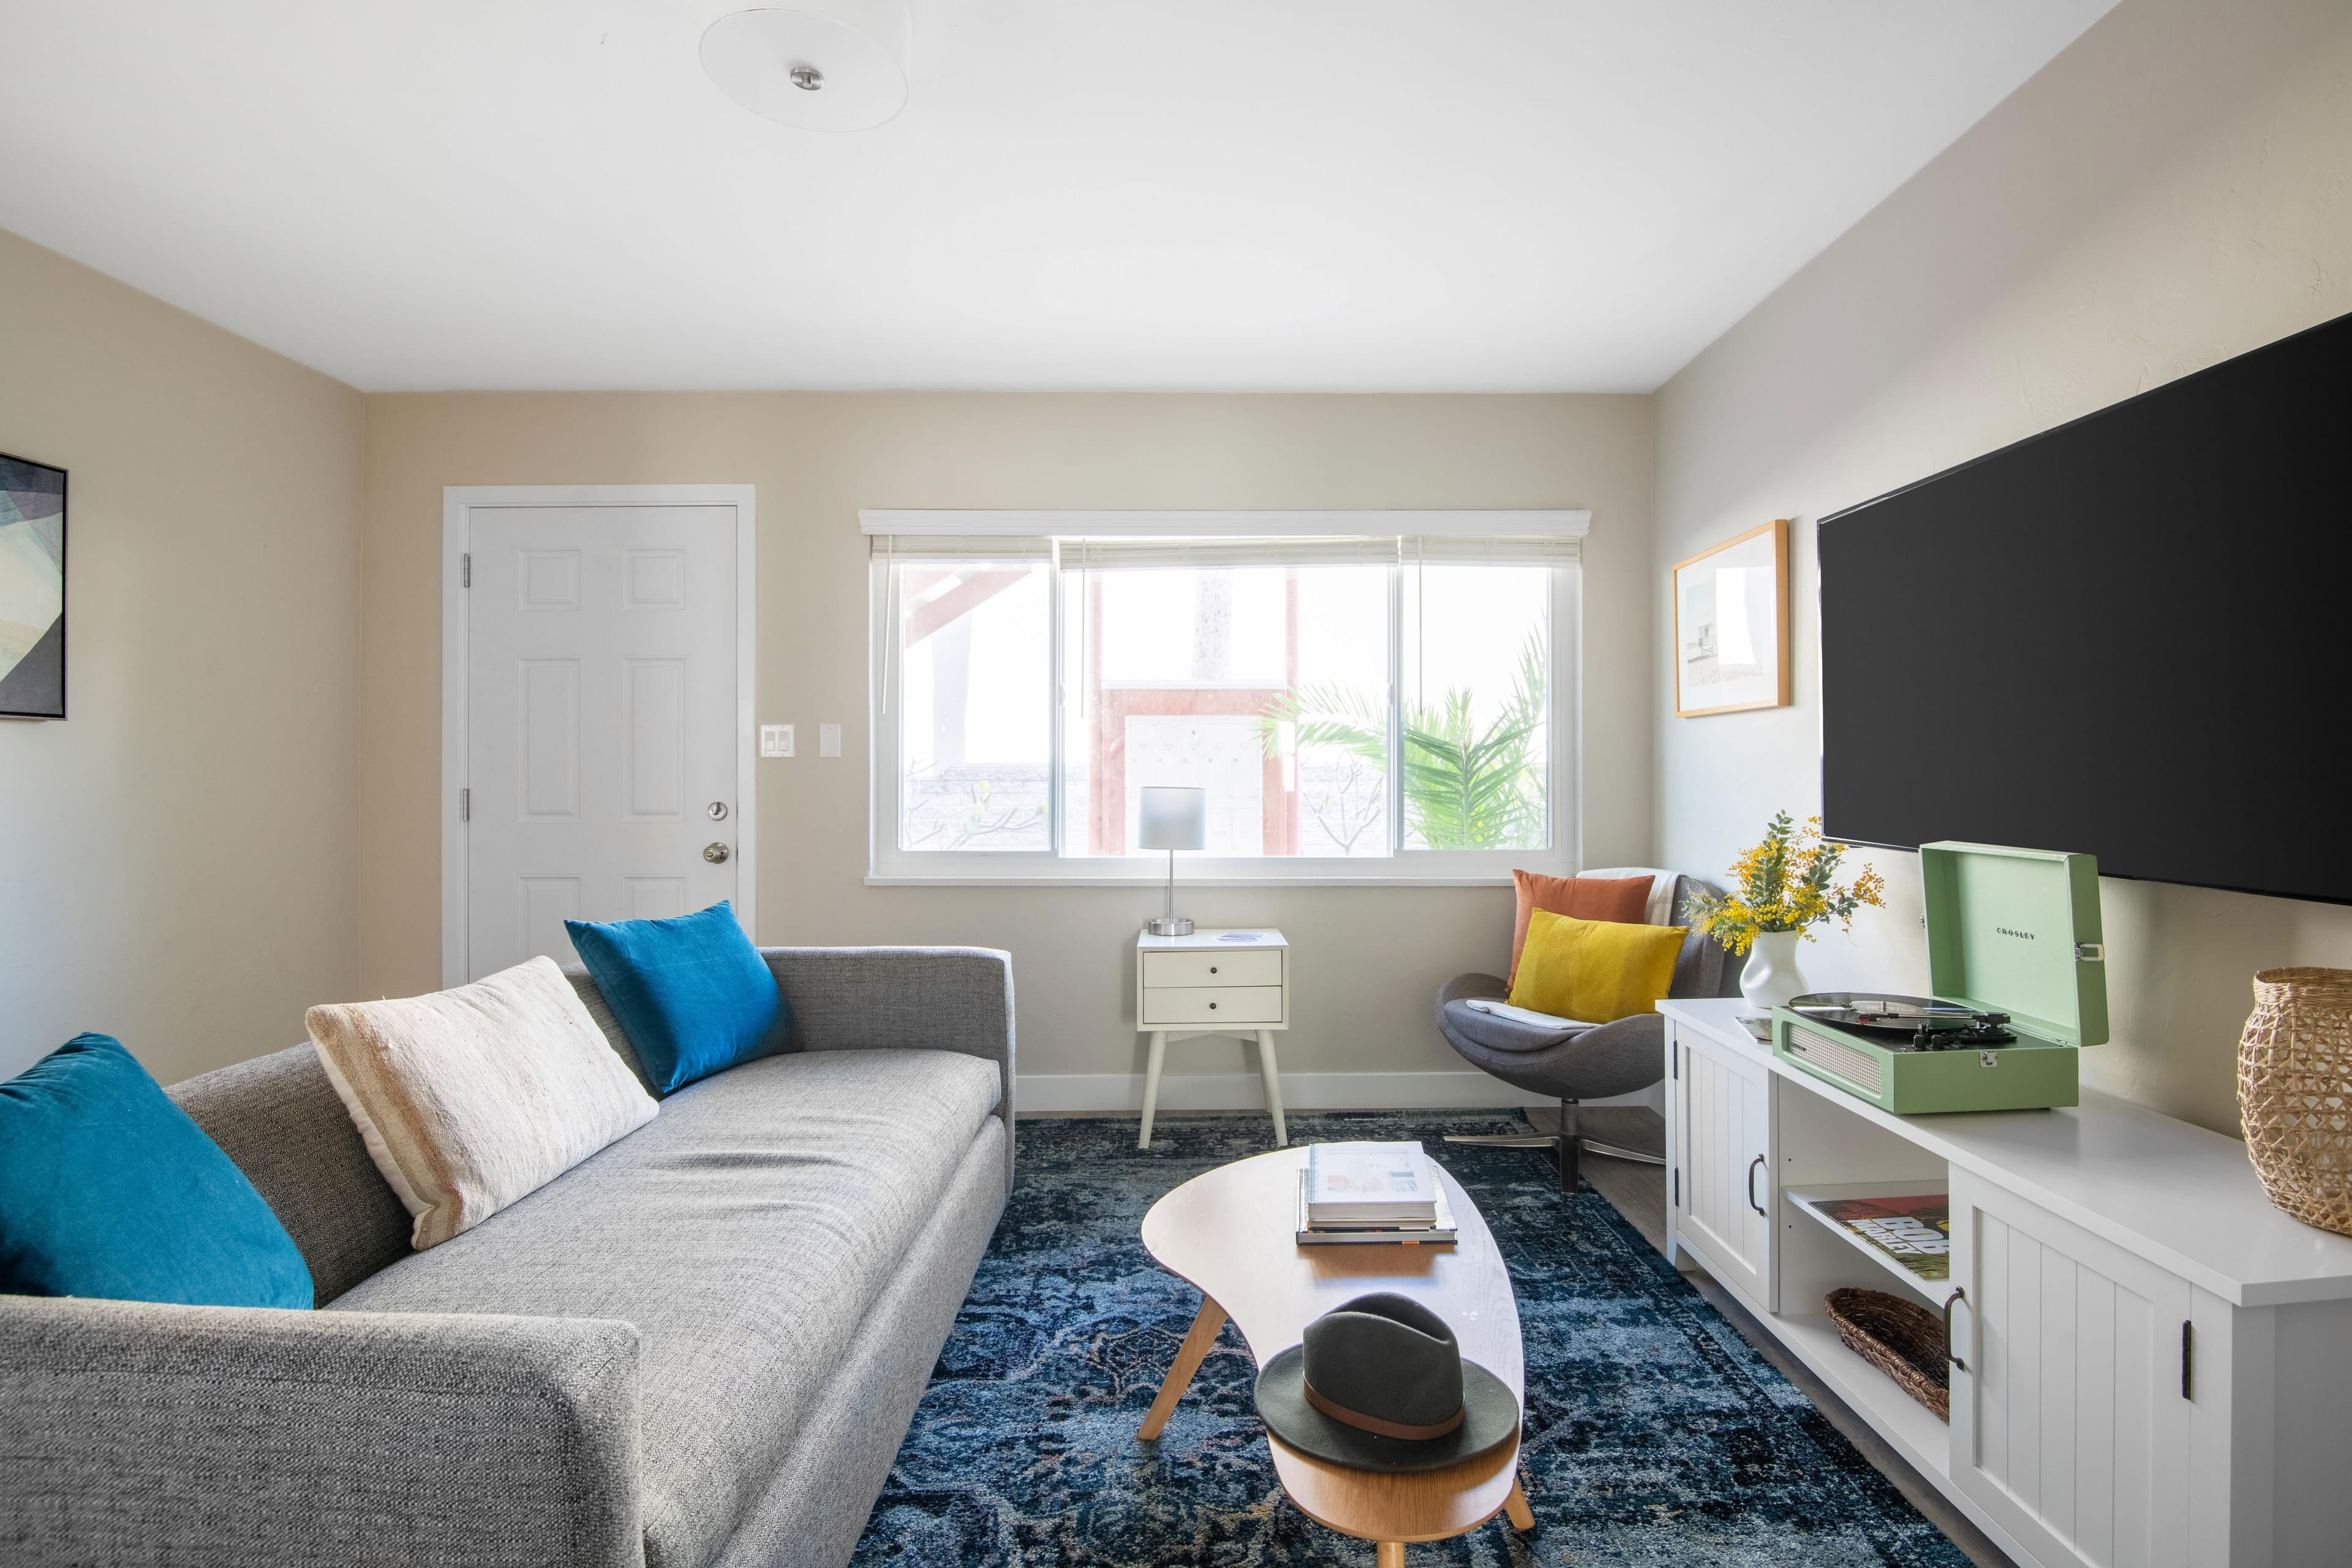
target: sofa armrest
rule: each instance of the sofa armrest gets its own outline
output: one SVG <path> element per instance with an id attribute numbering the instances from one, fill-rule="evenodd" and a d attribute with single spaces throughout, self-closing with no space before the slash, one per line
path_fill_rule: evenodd
<path id="1" fill-rule="evenodd" d="M 1004 1124 L 1007 1192 L 1013 1177 L 1016 1075 L 1013 987 L 1010 953 L 996 950 L 963 947 L 761 948 L 793 1010 L 796 1044 L 805 1051 L 886 1047 L 942 1049 L 975 1056 L 996 1063 L 1000 1077 L 999 1112 Z"/>
<path id="2" fill-rule="evenodd" d="M 294 1565 L 459 1563 L 474 1568 L 635 1568 L 641 1562 L 638 1332 L 627 1322 L 505 1317 L 228 1309 L 84 1300 L 0 1297 L 0 1560 L 19 1565 L 107 1563 Z"/>

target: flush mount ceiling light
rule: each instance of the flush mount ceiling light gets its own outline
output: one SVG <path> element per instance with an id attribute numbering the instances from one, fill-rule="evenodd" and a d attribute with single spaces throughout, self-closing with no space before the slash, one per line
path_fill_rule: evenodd
<path id="1" fill-rule="evenodd" d="M 880 126 L 899 113 L 908 96 L 911 51 L 911 18 L 903 0 L 795 0 L 792 5 L 740 11 L 722 16 L 705 29 L 699 55 L 705 73 L 733 100 L 755 113 L 787 125 L 820 131 L 853 132 Z"/>

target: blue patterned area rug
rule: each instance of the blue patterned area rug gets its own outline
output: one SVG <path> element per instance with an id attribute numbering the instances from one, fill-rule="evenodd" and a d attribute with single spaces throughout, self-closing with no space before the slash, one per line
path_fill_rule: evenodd
<path id="1" fill-rule="evenodd" d="M 1134 1120 L 1024 1121 L 1017 1187 L 857 1550 L 856 1564 L 1122 1565 L 1370 1565 L 1374 1547 L 1312 1523 L 1283 1498 L 1252 1403 L 1254 1364 L 1230 1322 L 1156 1445 L 1134 1435 L 1200 1302 L 1197 1292 L 1154 1265 L 1137 1232 L 1155 1199 L 1196 1173 L 1271 1147 L 1266 1122 L 1249 1117 L 1163 1119 L 1150 1152 L 1136 1150 Z M 1521 1537 L 1498 1517 L 1465 1537 L 1409 1548 L 1412 1565 L 1704 1564 L 1966 1568 L 1967 1561 L 1589 1186 L 1566 1199 L 1540 1152 L 1445 1147 L 1444 1131 L 1527 1131 L 1515 1118 L 1478 1112 L 1291 1116 L 1293 1142 L 1416 1138 L 1448 1166 L 1481 1208 L 1511 1269 L 1524 1331 L 1528 1388 L 1523 1466 L 1538 1530 Z"/>

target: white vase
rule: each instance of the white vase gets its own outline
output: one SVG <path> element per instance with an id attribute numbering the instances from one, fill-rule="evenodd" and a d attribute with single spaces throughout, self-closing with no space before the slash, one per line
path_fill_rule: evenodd
<path id="1" fill-rule="evenodd" d="M 1801 933 L 1791 931 L 1757 932 L 1740 978 L 1741 994 L 1751 1007 L 1762 1012 L 1788 1003 L 1806 991 L 1806 983 L 1796 963 L 1796 950 Z"/>

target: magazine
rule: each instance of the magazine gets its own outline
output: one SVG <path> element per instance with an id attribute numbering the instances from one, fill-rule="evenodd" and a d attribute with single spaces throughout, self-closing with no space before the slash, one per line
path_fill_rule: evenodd
<path id="1" fill-rule="evenodd" d="M 1895 1260 L 1915 1276 L 1925 1280 L 1948 1280 L 1950 1275 L 1948 1196 L 1945 1193 L 1906 1196 L 1807 1200 L 1811 1207 Z"/>

